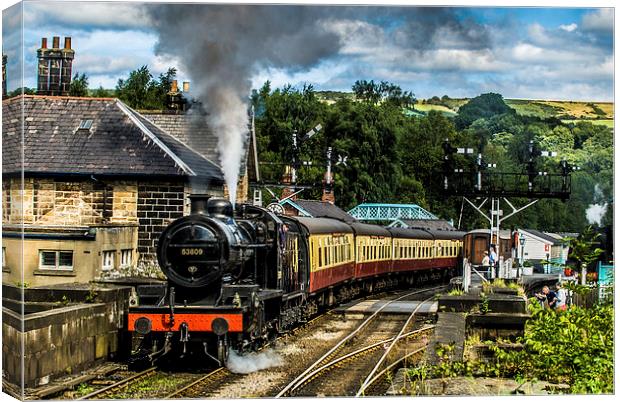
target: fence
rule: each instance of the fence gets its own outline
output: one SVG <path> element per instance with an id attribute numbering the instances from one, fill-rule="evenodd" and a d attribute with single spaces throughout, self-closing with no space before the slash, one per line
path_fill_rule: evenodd
<path id="1" fill-rule="evenodd" d="M 590 308 L 596 304 L 602 302 L 608 301 L 613 302 L 613 284 L 611 285 L 591 285 L 589 291 L 582 294 L 580 294 L 573 292 L 569 292 L 569 303 L 573 305 L 581 307 Z"/>

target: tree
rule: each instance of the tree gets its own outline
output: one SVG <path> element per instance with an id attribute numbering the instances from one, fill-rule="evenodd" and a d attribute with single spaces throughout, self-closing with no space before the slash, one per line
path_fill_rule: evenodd
<path id="1" fill-rule="evenodd" d="M 380 102 L 386 102 L 398 107 L 413 107 L 416 102 L 415 95 L 409 91 L 404 91 L 397 85 L 386 81 L 382 81 L 378 84 L 373 81 L 359 80 L 354 83 L 352 89 L 356 97 L 356 98 L 371 104 L 376 105 Z"/>
<path id="2" fill-rule="evenodd" d="M 597 261 L 599 257 L 604 251 L 604 250 L 596 246 L 600 244 L 599 239 L 601 235 L 593 230 L 592 226 L 589 226 L 576 238 L 569 239 L 571 250 L 569 257 L 577 261 L 579 267 L 586 268 L 591 267 L 592 264 Z"/>
<path id="3" fill-rule="evenodd" d="M 166 106 L 166 96 L 172 81 L 176 75 L 176 68 L 169 68 L 165 74 L 160 74 L 158 80 L 154 80 L 147 66 L 145 65 L 138 69 L 130 72 L 128 79 L 119 79 L 116 88 L 117 97 L 133 108 L 142 109 L 164 109 Z"/>
<path id="4" fill-rule="evenodd" d="M 470 126 L 475 121 L 481 118 L 488 118 L 506 113 L 515 114 L 515 110 L 511 108 L 504 102 L 503 98 L 500 94 L 488 93 L 487 94 L 483 94 L 471 99 L 469 102 L 459 108 L 458 114 L 455 118 L 455 123 L 458 129 L 462 129 Z"/>
<path id="5" fill-rule="evenodd" d="M 69 96 L 84 97 L 88 95 L 88 76 L 84 73 L 80 74 L 76 72 L 70 84 L 69 92 Z"/>
<path id="6" fill-rule="evenodd" d="M 7 98 L 10 98 L 22 95 L 32 95 L 36 94 L 36 90 L 32 88 L 24 87 L 20 88 L 17 88 L 7 94 Z"/>
<path id="7" fill-rule="evenodd" d="M 98 86 L 100 87 L 93 91 L 92 96 L 98 98 L 102 98 L 114 96 L 113 95 L 114 90 L 107 90 L 102 87 L 102 86 Z"/>

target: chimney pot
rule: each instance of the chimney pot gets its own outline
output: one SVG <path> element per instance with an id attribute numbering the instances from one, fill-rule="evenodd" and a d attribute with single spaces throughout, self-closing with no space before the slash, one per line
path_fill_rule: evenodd
<path id="1" fill-rule="evenodd" d="M 178 92 L 178 85 L 177 80 L 172 80 L 170 92 Z"/>
<path id="2" fill-rule="evenodd" d="M 54 36 L 53 39 L 53 44 L 52 48 L 57 49 L 59 48 L 59 41 L 60 37 L 56 36 Z"/>
<path id="3" fill-rule="evenodd" d="M 71 49 L 71 37 L 65 37 L 64 45 L 64 49 Z"/>
<path id="4" fill-rule="evenodd" d="M 47 47 L 47 38 L 42 38 L 41 47 L 42 49 L 46 49 Z"/>
<path id="5" fill-rule="evenodd" d="M 184 81 L 183 84 L 183 92 L 189 92 L 190 90 L 190 82 L 188 81 Z"/>

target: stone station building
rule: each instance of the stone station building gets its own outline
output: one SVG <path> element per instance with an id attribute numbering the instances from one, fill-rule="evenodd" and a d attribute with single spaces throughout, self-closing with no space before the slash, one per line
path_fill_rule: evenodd
<path id="1" fill-rule="evenodd" d="M 116 98 L 84 98 L 24 95 L 3 101 L 3 260 L 3 283 L 27 286 L 33 286 L 72 282 L 87 282 L 96 278 L 119 275 L 121 271 L 154 264 L 157 238 L 166 225 L 189 210 L 188 195 L 195 192 L 206 192 L 216 196 L 224 196 L 223 177 L 220 167 Z"/>

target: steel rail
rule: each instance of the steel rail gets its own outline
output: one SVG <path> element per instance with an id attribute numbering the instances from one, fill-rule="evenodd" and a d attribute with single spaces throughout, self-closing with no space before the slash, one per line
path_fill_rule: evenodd
<path id="1" fill-rule="evenodd" d="M 401 329 L 395 340 L 394 339 L 388 348 L 381 357 L 364 381 L 357 392 L 356 397 L 358 397 L 363 394 L 370 380 L 374 375 L 379 368 L 383 363 L 396 344 L 398 339 L 404 332 L 414 318 L 416 314 L 426 302 L 430 301 L 434 296 L 432 296 L 419 303 L 416 307 L 412 312 L 407 320 Z"/>
<path id="2" fill-rule="evenodd" d="M 90 393 L 86 395 L 76 399 L 77 400 L 85 400 L 92 399 L 97 396 L 108 393 L 113 390 L 117 388 L 122 388 L 139 379 L 154 374 L 156 367 L 150 367 L 150 368 L 135 374 L 122 380 L 110 385 Z"/>
<path id="3" fill-rule="evenodd" d="M 369 381 L 365 389 L 367 389 L 383 377 L 390 371 L 395 367 L 412 356 L 417 354 L 426 350 L 426 346 L 423 346 L 407 354 L 394 362 L 382 370 Z"/>
<path id="4" fill-rule="evenodd" d="M 377 317 L 381 311 L 394 302 L 398 301 L 410 296 L 435 290 L 447 287 L 444 285 L 436 287 L 424 289 L 408 293 L 397 298 L 389 301 L 379 308 L 365 320 L 353 331 L 347 336 L 339 342 L 321 357 L 318 359 L 309 367 L 292 381 L 275 396 L 276 399 L 284 396 L 292 390 L 298 388 L 298 386 L 303 384 L 303 379 L 324 361 L 332 355 Z"/>
<path id="5" fill-rule="evenodd" d="M 391 338 L 376 342 L 372 344 L 356 350 L 329 362 L 313 371 L 304 377 L 297 386 L 291 389 L 293 392 L 309 382 L 319 374 L 344 361 L 349 360 L 366 352 L 376 348 L 389 342 L 396 341 L 406 338 L 419 333 L 428 331 L 435 328 L 434 324 L 433 326 L 429 326 L 397 336 Z"/>
<path id="6" fill-rule="evenodd" d="M 196 386 L 205 382 L 218 374 L 228 374 L 225 372 L 229 372 L 225 367 L 221 367 L 217 369 L 208 373 L 202 377 L 179 389 L 164 397 L 163 399 L 171 399 L 183 394 L 186 391 Z"/>

